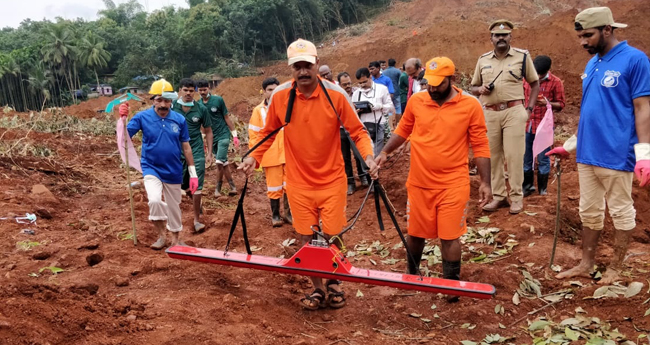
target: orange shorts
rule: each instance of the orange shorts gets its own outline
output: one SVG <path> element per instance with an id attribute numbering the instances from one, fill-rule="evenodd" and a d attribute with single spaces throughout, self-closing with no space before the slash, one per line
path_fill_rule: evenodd
<path id="1" fill-rule="evenodd" d="M 286 191 L 293 218 L 293 226 L 300 235 L 312 235 L 311 226 L 319 224 L 319 216 L 323 223 L 322 231 L 327 234 L 335 235 L 341 232 L 346 223 L 346 218 L 345 214 L 347 199 L 347 181 L 342 178 L 342 184 L 325 189 L 315 190 L 311 189 L 309 190 L 297 188 L 287 184 Z"/>
<path id="2" fill-rule="evenodd" d="M 459 238 L 467 231 L 466 220 L 467 209 L 470 195 L 470 188 L 469 184 L 465 186 L 447 189 L 433 190 L 407 185 L 408 200 L 407 201 L 407 223 L 408 235 L 421 238 L 440 238 L 444 240 L 453 240 Z"/>

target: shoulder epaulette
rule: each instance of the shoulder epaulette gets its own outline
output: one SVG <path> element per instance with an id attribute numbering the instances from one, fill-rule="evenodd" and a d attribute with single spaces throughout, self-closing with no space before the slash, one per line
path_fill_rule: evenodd
<path id="1" fill-rule="evenodd" d="M 527 50 L 513 47 L 513 51 L 514 50 L 523 54 L 529 54 L 529 51 Z"/>
<path id="2" fill-rule="evenodd" d="M 490 52 L 487 52 L 481 55 L 480 57 L 484 57 L 494 53 L 493 51 L 488 51 Z"/>

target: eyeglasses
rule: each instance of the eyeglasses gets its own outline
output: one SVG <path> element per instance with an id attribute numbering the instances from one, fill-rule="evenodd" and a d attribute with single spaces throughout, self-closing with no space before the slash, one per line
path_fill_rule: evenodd
<path id="1" fill-rule="evenodd" d="M 346 87 L 347 86 L 351 86 L 352 84 L 352 82 L 349 82 L 345 83 L 340 83 L 340 86 Z"/>

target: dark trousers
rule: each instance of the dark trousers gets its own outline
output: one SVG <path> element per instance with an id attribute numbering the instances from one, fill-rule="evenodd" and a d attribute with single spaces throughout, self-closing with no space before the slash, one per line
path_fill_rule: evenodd
<path id="1" fill-rule="evenodd" d="M 340 129 L 341 144 L 341 148 L 345 167 L 345 171 L 349 185 L 355 185 L 355 181 L 353 173 L 352 163 L 352 159 L 351 146 L 349 141 L 345 133 L 343 128 Z M 361 162 L 355 157 L 358 174 L 360 176 L 363 172 L 361 167 Z"/>
<path id="2" fill-rule="evenodd" d="M 534 159 L 532 151 L 533 147 L 534 140 L 536 135 L 528 132 L 526 132 L 526 148 L 524 158 L 524 172 L 528 172 L 533 170 L 533 163 Z M 538 169 L 539 174 L 548 175 L 550 172 L 550 157 L 545 155 L 551 148 L 551 146 L 537 155 Z"/>

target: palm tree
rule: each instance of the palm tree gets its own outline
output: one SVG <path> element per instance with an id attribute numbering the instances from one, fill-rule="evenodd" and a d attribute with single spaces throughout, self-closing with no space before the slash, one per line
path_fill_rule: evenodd
<path id="1" fill-rule="evenodd" d="M 53 78 L 51 72 L 45 68 L 42 64 L 38 64 L 32 71 L 27 81 L 29 90 L 33 93 L 39 98 L 39 102 L 43 104 L 51 99 L 51 93 L 50 88 L 53 82 Z"/>
<path id="2" fill-rule="evenodd" d="M 97 72 L 97 68 L 103 68 L 107 66 L 111 58 L 111 54 L 107 51 L 104 48 L 105 43 L 96 36 L 90 33 L 81 41 L 80 54 L 80 60 L 82 65 L 93 69 L 96 77 L 97 84 L 97 88 L 99 91 L 99 81 Z"/>
<path id="3" fill-rule="evenodd" d="M 54 66 L 59 65 L 68 85 L 69 89 L 72 94 L 73 101 L 75 101 L 74 84 L 74 79 L 72 75 L 72 71 L 77 54 L 77 49 L 74 43 L 74 36 L 72 31 L 62 24 L 55 24 L 50 27 L 47 34 L 49 41 L 42 47 L 41 51 L 46 62 L 51 62 Z"/>

